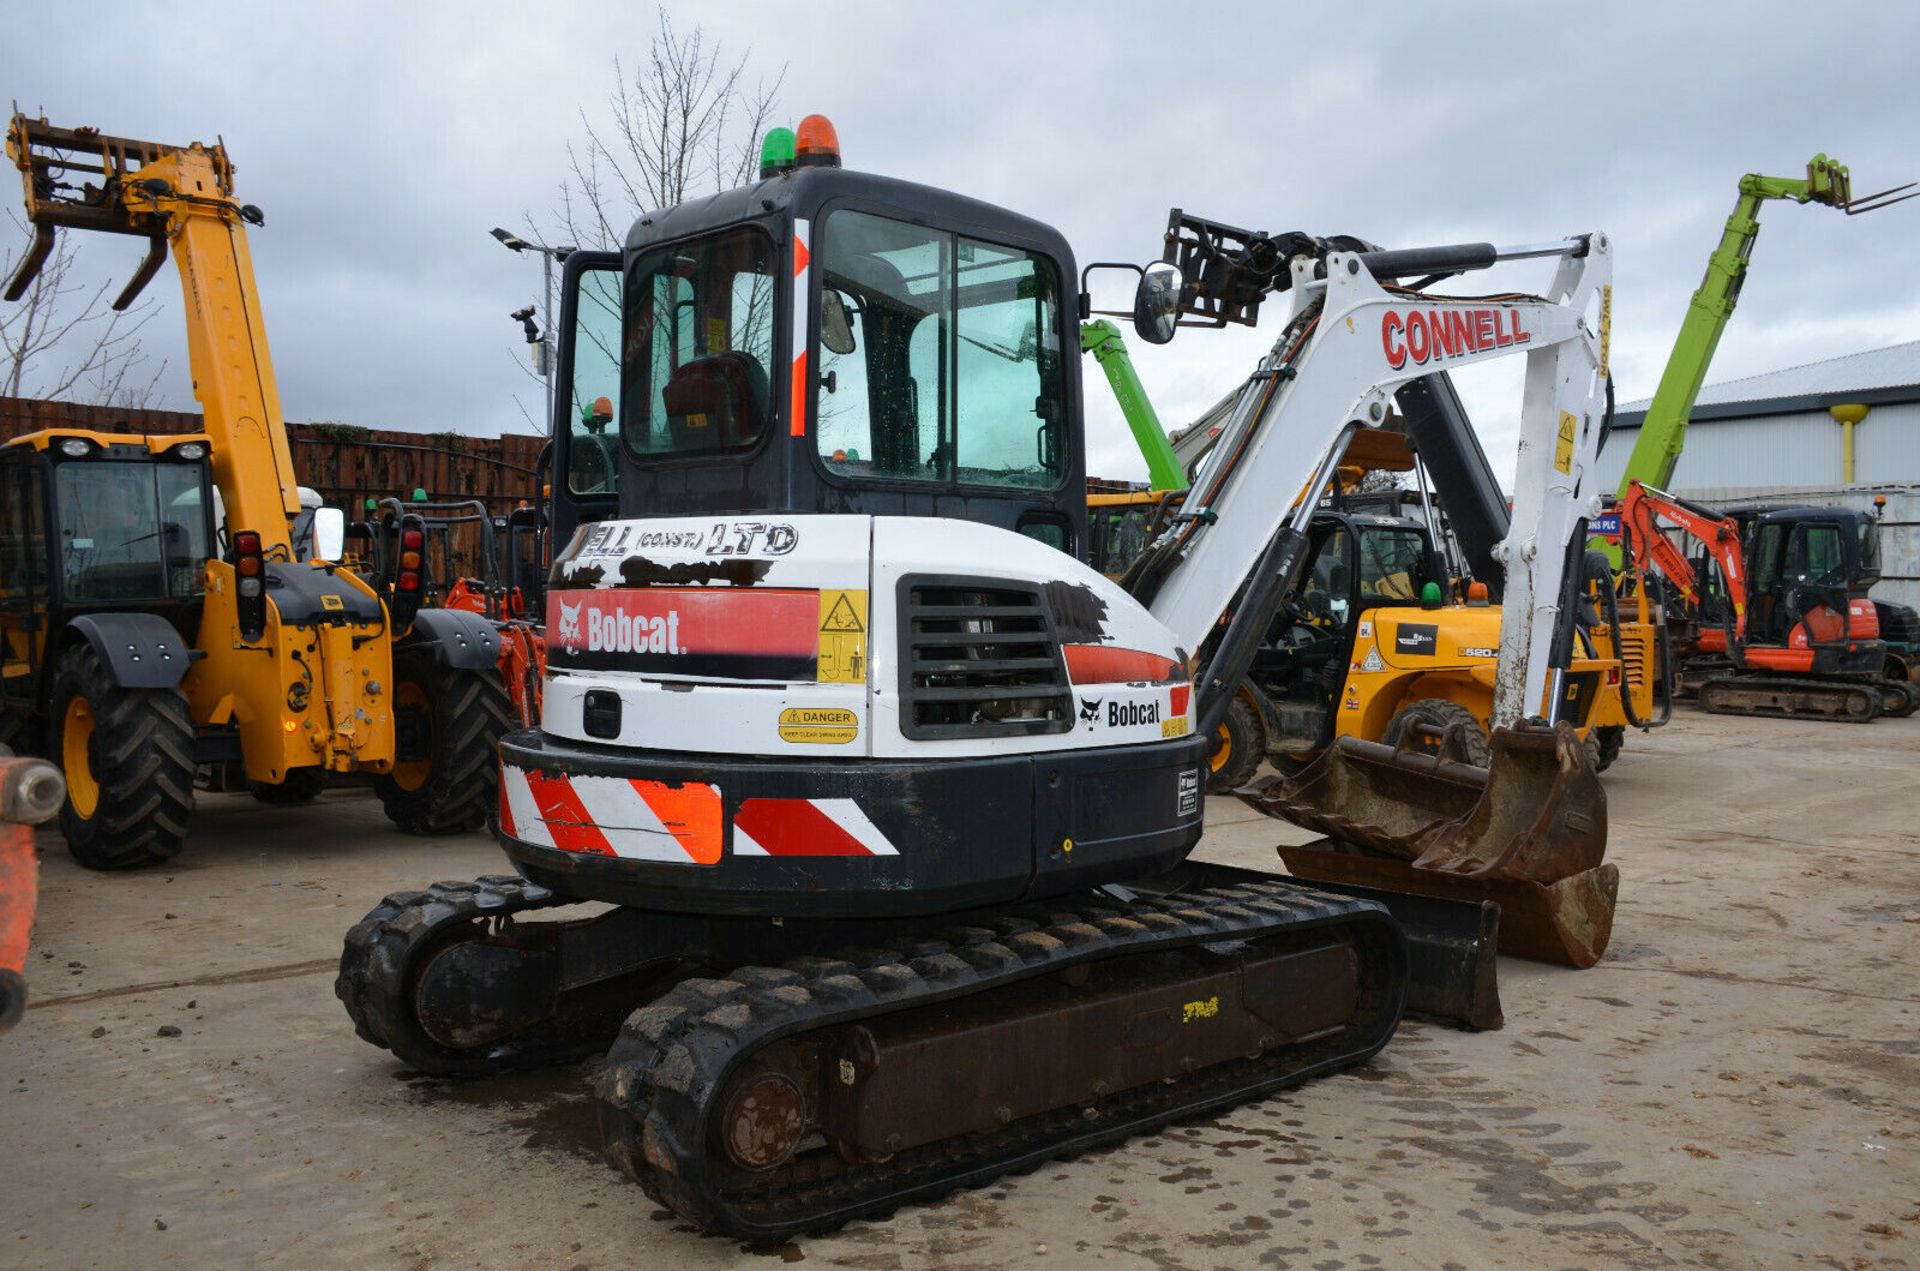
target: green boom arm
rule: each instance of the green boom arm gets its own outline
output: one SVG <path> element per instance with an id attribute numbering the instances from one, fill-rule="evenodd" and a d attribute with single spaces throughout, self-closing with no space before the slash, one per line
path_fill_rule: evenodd
<path id="1" fill-rule="evenodd" d="M 1189 482 L 1134 369 L 1119 329 L 1111 322 L 1097 319 L 1081 324 L 1082 350 L 1093 354 L 1108 378 L 1111 388 L 1146 461 L 1153 490 L 1184 491 L 1189 487 Z"/>
<path id="2" fill-rule="evenodd" d="M 1895 190 L 1853 201 L 1847 168 L 1819 153 L 1808 165 L 1805 178 L 1780 178 L 1749 174 L 1740 179 L 1738 203 L 1726 222 L 1720 242 L 1710 258 L 1703 281 L 1693 297 L 1621 480 L 1618 494 L 1622 500 L 1635 479 L 1655 488 L 1668 488 L 1683 447 L 1686 427 L 1723 332 L 1737 303 L 1759 225 L 1757 216 L 1764 201 L 1775 199 L 1823 203 L 1853 214 L 1888 205 Z"/>

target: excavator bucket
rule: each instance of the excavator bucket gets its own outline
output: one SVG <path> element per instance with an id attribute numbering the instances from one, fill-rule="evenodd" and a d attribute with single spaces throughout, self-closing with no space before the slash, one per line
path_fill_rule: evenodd
<path id="1" fill-rule="evenodd" d="M 1417 748 L 1410 738 L 1397 747 L 1343 736 L 1293 779 L 1270 777 L 1236 792 L 1242 800 L 1263 812 L 1374 853 L 1411 862 L 1420 857 L 1451 828 L 1463 821 L 1481 800 L 1489 783 L 1489 771 Z"/>
<path id="2" fill-rule="evenodd" d="M 1456 874 L 1548 882 L 1597 868 L 1604 857 L 1607 827 L 1605 793 L 1572 726 L 1562 722 L 1550 729 L 1526 725 L 1493 731 L 1486 789 L 1464 822 L 1440 834 L 1414 862 L 1416 868 Z"/>
<path id="3" fill-rule="evenodd" d="M 1343 737 L 1295 778 L 1269 778 L 1238 793 L 1250 806 L 1329 836 L 1311 845 L 1278 849 L 1290 872 L 1307 879 L 1464 900 L 1493 900 L 1501 906 L 1500 951 L 1577 967 L 1591 966 L 1605 952 L 1619 884 L 1616 867 L 1603 863 L 1606 835 L 1605 795 L 1573 729 L 1564 722 L 1550 729 L 1536 725 L 1494 730 L 1490 765 L 1486 770 L 1428 753 Z"/>
<path id="4" fill-rule="evenodd" d="M 1499 906 L 1498 951 L 1504 954 L 1583 969 L 1594 965 L 1604 953 L 1609 942 L 1618 890 L 1618 869 L 1611 862 L 1547 884 L 1530 880 L 1461 876 L 1418 869 L 1408 862 L 1353 851 L 1329 839 L 1301 846 L 1281 846 L 1278 851 L 1289 873 L 1305 881 L 1470 902 L 1491 901 Z"/>

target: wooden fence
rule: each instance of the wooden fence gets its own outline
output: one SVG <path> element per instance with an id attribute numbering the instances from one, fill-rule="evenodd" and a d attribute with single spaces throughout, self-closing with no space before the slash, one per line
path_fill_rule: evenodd
<path id="1" fill-rule="evenodd" d="M 434 501 L 480 498 L 493 513 L 505 513 L 522 500 L 538 500 L 543 479 L 536 466 L 544 439 L 530 434 L 485 437 L 372 429 L 350 425 L 309 423 L 288 425 L 295 470 L 301 484 L 315 488 L 329 505 L 343 507 L 352 519 L 362 517 L 366 498 L 407 497 L 419 487 Z M 76 427 L 108 432 L 167 433 L 199 431 L 203 417 L 195 412 L 117 409 L 68 402 L 0 396 L 0 443 L 16 435 L 54 427 Z"/>
<path id="2" fill-rule="evenodd" d="M 533 435 L 510 435 L 493 438 L 378 430 L 348 424 L 288 424 L 290 446 L 299 483 L 317 490 L 326 504 L 344 509 L 350 520 L 367 519 L 367 499 L 398 498 L 406 502 L 416 489 L 424 489 L 430 501 L 482 500 L 491 514 L 504 514 L 524 500 L 538 501 L 544 479 L 536 468 L 544 439 Z M 70 427 L 106 432 L 161 434 L 200 431 L 204 422 L 200 413 L 109 408 L 59 401 L 0 396 L 0 444 L 15 436 L 47 428 Z M 462 525 L 447 540 L 436 539 L 430 571 L 439 587 L 455 578 L 482 574 L 478 526 Z"/>

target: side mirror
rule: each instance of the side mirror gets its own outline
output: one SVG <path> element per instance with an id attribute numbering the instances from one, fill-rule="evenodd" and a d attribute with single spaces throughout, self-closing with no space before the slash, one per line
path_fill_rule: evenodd
<path id="1" fill-rule="evenodd" d="M 345 511 L 336 507 L 323 507 L 313 510 L 311 526 L 314 559 L 335 563 L 344 557 L 346 529 Z"/>
<path id="2" fill-rule="evenodd" d="M 1157 262 L 1143 269 L 1134 302 L 1134 326 L 1141 338 L 1155 345 L 1167 344 L 1173 337 L 1176 329 L 1184 280 L 1180 271 L 1173 263 Z"/>
<path id="3" fill-rule="evenodd" d="M 844 302 L 839 292 L 831 287 L 824 287 L 822 293 L 821 342 L 830 351 L 838 355 L 852 354 L 856 347 L 855 340 Z"/>

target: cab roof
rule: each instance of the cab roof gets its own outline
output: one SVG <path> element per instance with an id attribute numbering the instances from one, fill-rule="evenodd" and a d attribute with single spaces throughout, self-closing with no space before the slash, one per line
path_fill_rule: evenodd
<path id="1" fill-rule="evenodd" d="M 690 237 L 730 225 L 787 218 L 813 221 L 841 203 L 911 221 L 927 223 L 1009 246 L 1042 252 L 1062 264 L 1063 285 L 1079 285 L 1072 252 L 1063 235 L 1043 222 L 966 196 L 895 178 L 835 167 L 800 167 L 734 189 L 695 199 L 641 217 L 630 229 L 625 246 L 629 257 L 660 243 Z"/>

